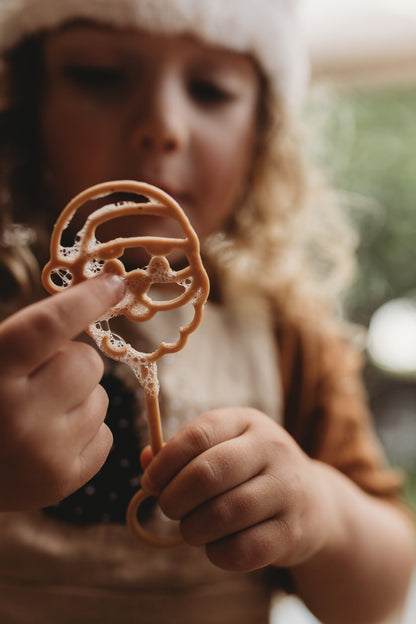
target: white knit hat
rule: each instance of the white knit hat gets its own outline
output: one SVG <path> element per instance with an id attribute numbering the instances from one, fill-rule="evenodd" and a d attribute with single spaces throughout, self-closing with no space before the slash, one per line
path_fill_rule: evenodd
<path id="1" fill-rule="evenodd" d="M 121 27 L 138 27 L 148 31 L 169 34 L 187 33 L 195 35 L 207 43 L 226 47 L 235 51 L 253 54 L 271 83 L 274 93 L 290 106 L 296 105 L 301 99 L 307 83 L 308 71 L 308 62 L 297 13 L 298 0 L 0 0 L 0 53 L 12 48 L 25 36 L 56 27 L 67 21 L 80 18 Z"/>

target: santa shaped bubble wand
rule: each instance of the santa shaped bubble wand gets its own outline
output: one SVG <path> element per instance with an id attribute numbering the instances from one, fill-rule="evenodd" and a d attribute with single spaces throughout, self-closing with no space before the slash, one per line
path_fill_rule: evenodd
<path id="1" fill-rule="evenodd" d="M 127 364 L 134 372 L 143 388 L 150 443 L 153 456 L 164 446 L 158 398 L 159 386 L 156 363 L 164 354 L 176 352 L 183 348 L 190 333 L 198 327 L 209 292 L 209 281 L 201 260 L 198 238 L 183 210 L 168 194 L 153 186 L 139 182 L 125 180 L 103 183 L 90 187 L 73 198 L 60 214 L 51 237 L 50 252 L 51 258 L 42 271 L 42 281 L 49 293 L 57 293 L 80 282 L 103 273 L 112 273 L 125 277 L 126 293 L 122 301 L 108 311 L 106 315 L 88 326 L 86 330 L 106 356 Z M 162 342 L 151 352 L 139 351 L 110 327 L 111 319 L 122 316 L 133 322 L 146 322 L 159 312 L 172 310 L 187 304 L 193 306 L 193 315 L 188 323 L 178 328 L 178 338 L 174 341 Z M 140 235 L 124 235 L 109 239 L 108 233 L 123 217 L 134 218 L 140 216 L 173 220 L 179 228 L 180 236 Z M 128 526 L 135 535 L 153 546 L 161 548 L 174 546 L 182 542 L 180 536 L 159 537 L 145 530 L 137 519 L 138 508 L 148 496 L 143 490 L 139 490 L 129 503 L 126 520 Z M 126 270 L 124 262 L 130 250 L 141 247 L 149 259 L 146 266 Z M 172 298 L 152 298 L 153 286 L 165 288 L 175 286 Z M 177 251 L 188 263 L 179 270 L 172 269 L 168 257 Z M 97 206 L 89 213 L 79 230 L 75 225 L 87 204 L 96 202 Z M 69 233 L 75 231 L 70 244 L 64 242 Z M 102 242 L 96 230 L 107 232 Z"/>

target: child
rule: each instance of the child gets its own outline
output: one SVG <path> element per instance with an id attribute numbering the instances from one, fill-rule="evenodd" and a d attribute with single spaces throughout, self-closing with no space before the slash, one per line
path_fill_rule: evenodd
<path id="1" fill-rule="evenodd" d="M 283 588 L 296 592 L 322 622 L 365 624 L 382 621 L 402 606 L 413 564 L 413 528 L 399 501 L 400 478 L 387 469 L 373 434 L 358 373 L 359 359 L 345 338 L 332 307 L 351 261 L 352 238 L 329 196 L 318 194 L 315 181 L 305 168 L 292 117 L 306 82 L 306 60 L 297 26 L 295 0 L 88 0 L 0 0 L 0 48 L 3 54 L 1 113 L 1 246 L 4 320 L 0 330 L 0 345 L 3 449 L 1 454 L 0 613 L 2 622 L 121 623 L 128 622 L 267 623 L 271 594 Z M 54 220 L 69 199 L 92 184 L 114 179 L 134 179 L 158 185 L 179 200 L 197 231 L 212 288 L 201 326 L 182 351 L 158 362 L 165 447 L 152 459 L 147 443 L 142 389 L 126 367 L 106 360 L 102 383 L 109 397 L 109 407 L 99 382 L 104 366 L 86 341 L 72 341 L 86 325 L 123 296 L 123 286 L 119 279 L 99 277 L 56 297 L 42 298 L 38 271 L 48 259 L 47 245 Z M 168 518 L 178 520 L 186 546 L 173 550 L 154 550 L 131 537 L 124 525 L 126 506 L 141 482 Z M 147 339 L 145 324 L 133 329 L 140 344 Z M 168 525 L 162 514 L 155 529 Z"/>

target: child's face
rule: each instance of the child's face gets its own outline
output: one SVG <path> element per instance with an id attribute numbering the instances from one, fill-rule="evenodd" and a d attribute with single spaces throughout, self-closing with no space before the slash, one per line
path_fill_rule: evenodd
<path id="1" fill-rule="evenodd" d="M 121 31 L 89 26 L 74 26 L 46 37 L 45 45 L 46 87 L 42 110 L 42 127 L 47 164 L 51 170 L 52 192 L 58 211 L 76 193 L 90 185 L 111 179 L 133 179 L 155 184 L 170 193 L 184 208 L 201 238 L 222 227 L 245 190 L 252 162 L 258 122 L 259 76 L 254 64 L 248 57 L 203 45 L 188 37 L 167 37 L 145 34 L 130 30 Z"/>

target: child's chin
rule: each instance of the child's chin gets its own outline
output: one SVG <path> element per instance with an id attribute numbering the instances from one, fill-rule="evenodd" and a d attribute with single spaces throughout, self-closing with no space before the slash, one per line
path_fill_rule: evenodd
<path id="1" fill-rule="evenodd" d="M 126 250 L 120 259 L 124 265 L 127 272 L 138 268 L 145 268 L 149 263 L 150 257 L 143 248 L 134 248 Z M 185 267 L 188 263 L 183 251 L 179 249 L 174 249 L 167 257 L 170 265 L 173 270 L 178 270 Z"/>

